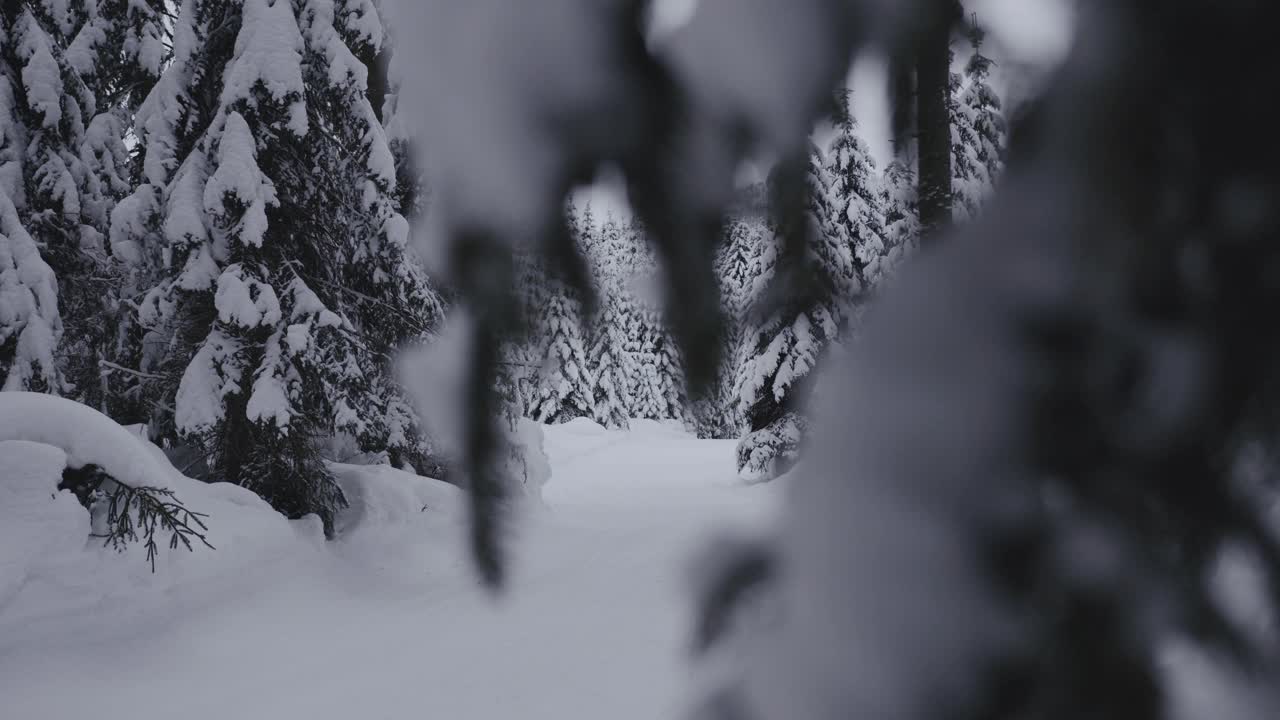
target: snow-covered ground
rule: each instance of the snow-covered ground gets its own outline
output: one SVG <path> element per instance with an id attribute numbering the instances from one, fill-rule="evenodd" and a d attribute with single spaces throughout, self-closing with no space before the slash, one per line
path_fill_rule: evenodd
<path id="1" fill-rule="evenodd" d="M 431 718 L 440 720 L 677 718 L 691 686 L 686 647 L 690 600 L 683 572 L 700 541 L 722 528 L 755 528 L 767 523 L 778 501 L 778 486 L 744 487 L 734 479 L 732 441 L 700 441 L 669 425 L 638 421 L 629 432 L 612 432 L 580 420 L 545 432 L 554 477 L 544 489 L 546 509 L 530 509 L 516 528 L 514 582 L 497 602 L 478 591 L 462 546 L 461 497 L 454 488 L 387 469 L 337 468 L 354 508 L 339 521 L 341 539 L 325 543 L 314 523 L 282 521 L 244 490 L 178 482 L 179 495 L 194 509 L 210 512 L 211 541 L 219 550 L 164 551 L 154 576 L 140 557 L 52 540 L 16 559 L 0 551 L 0 717 L 20 719 L 98 718 L 267 719 Z M 28 477 L 59 458 L 56 453 L 34 457 L 29 444 L 0 442 L 0 463 L 23 456 Z M 56 505 L 61 528 L 88 528 L 74 500 Z M 35 492 L 11 491 L 26 505 L 40 502 Z"/>

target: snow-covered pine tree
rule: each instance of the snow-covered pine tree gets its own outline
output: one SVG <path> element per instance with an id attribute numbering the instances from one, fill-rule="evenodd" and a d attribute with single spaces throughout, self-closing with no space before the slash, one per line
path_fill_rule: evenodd
<path id="1" fill-rule="evenodd" d="M 636 418 L 660 420 L 675 419 L 684 420 L 687 400 L 683 370 L 678 349 L 666 328 L 658 288 L 660 283 L 657 263 L 644 236 L 645 230 L 638 220 L 632 220 L 622 231 L 623 256 L 630 259 L 630 282 L 632 301 L 623 318 L 627 327 L 626 352 L 634 372 L 630 387 L 631 400 L 630 415 Z"/>
<path id="2" fill-rule="evenodd" d="M 882 278 L 892 273 L 896 267 L 918 248 L 921 229 L 918 208 L 918 198 L 915 174 L 907 163 L 895 159 L 888 164 L 882 176 L 881 192 L 881 204 L 884 209 L 886 252 L 881 271 Z"/>
<path id="3" fill-rule="evenodd" d="M 747 346 L 751 317 L 750 311 L 759 292 L 755 288 L 756 281 L 763 273 L 761 261 L 765 251 L 764 243 L 771 241 L 764 219 L 758 215 L 751 214 L 730 219 L 726 226 L 724 243 L 717 259 L 717 275 L 721 284 L 721 295 L 726 321 L 724 356 L 720 386 L 721 398 L 720 403 L 732 437 L 740 437 L 746 425 L 746 410 L 739 401 L 736 385 L 744 364 L 749 361 L 754 349 Z"/>
<path id="4" fill-rule="evenodd" d="M 133 131 L 140 149 L 141 170 L 132 192 L 112 212 L 109 238 L 112 254 L 121 263 L 121 297 L 130 308 L 117 329 L 116 365 L 124 369 L 111 379 L 124 387 L 111 393 L 118 403 L 122 397 L 151 424 L 153 437 L 165 443 L 178 442 L 174 402 L 181 377 L 214 315 L 210 293 L 218 269 L 209 248 L 202 196 L 208 173 L 210 142 L 206 132 L 219 113 L 223 72 L 230 59 L 240 20 L 240 3 L 232 0 L 184 0 L 171 21 L 172 57 L 135 112 Z M 140 58 L 151 58 L 149 34 L 145 22 L 137 33 Z M 117 417 L 130 412 L 117 410 Z"/>
<path id="5" fill-rule="evenodd" d="M 806 241 L 808 251 L 826 259 L 827 263 L 820 272 L 815 273 L 812 280 L 823 284 L 822 288 L 816 288 L 820 295 L 832 298 L 842 310 L 850 305 L 858 288 L 859 280 L 853 257 L 854 242 L 841 218 L 849 206 L 843 195 L 844 177 L 836 174 L 842 167 L 841 158 L 828 158 L 818 146 L 811 141 L 805 178 L 807 211 L 810 225 Z"/>
<path id="6" fill-rule="evenodd" d="M 324 62 L 306 62 L 310 106 L 320 106 L 315 122 L 327 131 L 328 147 L 313 151 L 315 163 L 334 185 L 327 195 L 343 197 L 341 210 L 328 218 L 327 230 L 342 237 L 340 262 L 334 275 L 319 282 L 339 293 L 331 302 L 352 324 L 374 366 L 360 365 L 366 386 L 357 388 L 351 405 L 343 410 L 351 418 L 338 420 L 338 426 L 354 429 L 362 449 L 385 451 L 393 464 L 426 468 L 432 452 L 416 416 L 395 380 L 393 357 L 403 345 L 423 340 L 442 320 L 445 306 L 409 247 L 410 225 L 401 211 L 395 158 L 374 106 L 386 89 L 370 86 L 368 65 L 380 55 L 385 40 L 382 21 L 372 0 L 308 0 L 299 19 L 310 57 L 318 53 Z M 306 205 L 334 206 L 319 195 Z M 349 384 L 355 377 L 334 378 L 337 384 Z M 310 69 L 327 67 L 327 73 Z"/>
<path id="7" fill-rule="evenodd" d="M 298 15 L 288 0 L 187 0 L 177 20 L 175 60 L 143 107 L 148 185 L 133 196 L 138 212 L 119 218 L 117 243 L 136 241 L 130 229 L 157 246 L 162 274 L 143 304 L 139 317 L 166 349 L 155 375 L 179 375 L 171 431 L 206 448 L 216 477 L 253 488 L 289 517 L 316 512 L 329 528 L 343 496 L 322 462 L 319 445 L 338 431 L 352 434 L 366 451 L 384 450 L 395 459 L 412 462 L 425 452 L 415 418 L 390 378 L 390 354 L 398 343 L 428 330 L 438 315 L 438 301 L 404 251 L 408 225 L 394 208 L 394 162 L 366 94 L 367 71 L 350 47 L 381 41 L 371 3 L 310 0 L 298 3 Z"/>
<path id="8" fill-rule="evenodd" d="M 95 93 L 100 85 L 93 80 L 103 73 L 95 60 L 110 49 L 106 36 L 107 20 L 99 17 L 97 2 L 41 0 L 5 4 L 0 11 L 0 72 L 4 85 L 0 104 L 3 144 L 0 148 L 0 182 L 16 217 L 58 280 L 58 306 L 67 332 L 49 336 L 61 381 L 41 386 L 43 390 L 69 394 L 97 407 L 104 405 L 100 384 L 100 363 L 111 333 L 115 287 L 104 242 L 112 206 L 129 189 L 127 152 L 124 145 L 124 117 L 106 92 L 101 103 Z"/>
<path id="9" fill-rule="evenodd" d="M 118 204 L 142 183 L 140 154 L 127 154 L 125 140 L 136 133 L 133 126 L 140 106 L 155 84 L 167 59 L 171 56 L 172 28 L 166 21 L 173 7 L 169 0 L 100 0 L 81 2 L 83 22 L 68 45 L 67 59 L 97 100 L 98 115 L 90 122 L 81 156 L 90 170 L 90 182 L 97 185 L 99 201 L 90 205 L 94 213 L 93 224 L 110 240 L 111 219 Z M 81 397 L 123 423 L 144 422 L 149 414 L 140 391 L 140 377 L 127 369 L 136 367 L 141 338 L 133 306 L 147 288 L 139 283 L 136 258 L 127 254 L 131 247 L 124 248 L 125 256 L 117 254 L 114 244 L 100 240 L 95 244 L 97 257 L 109 257 L 109 262 L 98 262 L 94 274 L 109 286 L 102 299 L 100 315 L 92 320 L 94 332 L 100 333 L 95 341 L 97 384 L 83 387 Z"/>
<path id="10" fill-rule="evenodd" d="M 975 178 L 980 193 L 979 200 L 992 191 L 1003 169 L 1007 128 L 1000 98 L 988 82 L 993 61 L 981 52 L 985 34 L 977 22 L 972 22 L 968 31 L 972 51 L 965 69 L 966 85 L 959 104 L 972 125 L 974 133 L 973 155 L 975 160 Z"/>
<path id="11" fill-rule="evenodd" d="M 576 293 L 561 279 L 549 274 L 546 280 L 544 304 L 538 309 L 542 315 L 541 326 L 544 330 L 545 359 L 541 367 L 538 384 L 539 392 L 532 414 L 533 418 L 543 423 L 562 423 L 576 418 L 593 416 L 592 378 L 587 355 L 587 343 L 584 337 L 581 304 Z"/>
<path id="12" fill-rule="evenodd" d="M 758 274 L 753 288 L 753 321 L 744 334 L 749 356 L 739 369 L 735 388 L 750 425 L 737 447 L 738 472 L 745 479 L 760 481 L 775 478 L 796 461 L 806 424 L 799 412 L 807 399 L 815 368 L 830 344 L 838 339 L 847 308 L 837 292 L 851 263 L 851 247 L 821 236 L 821 229 L 831 226 L 821 153 L 811 146 L 806 169 L 808 180 L 807 217 L 791 220 L 771 208 L 770 234 L 761 245 Z M 762 301 L 788 273 L 798 270 L 806 280 L 805 288 L 788 288 L 792 293 L 771 303 L 774 307 L 759 307 Z M 784 263 L 799 263 L 802 268 L 786 268 Z"/>
<path id="13" fill-rule="evenodd" d="M 7 189 L 0 186 L 0 391 L 52 391 L 63 385 L 54 357 L 54 351 L 63 332 L 57 304 L 57 283 L 52 270 L 40 255 L 37 246 L 21 223 Z M 0 122 L 4 121 L 7 97 L 7 78 L 0 74 Z M 4 169 L 4 157 L 0 154 L 0 169 Z"/>
<path id="14" fill-rule="evenodd" d="M 846 89 L 837 93 L 834 118 L 835 133 L 829 142 L 826 153 L 826 204 L 836 226 L 829 231 L 827 241 L 847 243 L 852 252 L 852 271 L 848 278 L 848 285 L 839 289 L 851 303 L 857 303 L 862 295 L 871 291 L 883 272 L 882 264 L 886 253 L 884 218 L 879 175 L 867 144 L 858 134 L 858 124 L 852 110 L 851 92 Z"/>
<path id="15" fill-rule="evenodd" d="M 950 72 L 947 103 L 951 125 L 951 161 L 953 201 L 952 209 L 955 220 L 962 221 L 976 217 L 980 205 L 981 193 L 978 163 L 976 155 L 977 139 L 973 113 L 962 101 L 962 96 L 966 92 L 964 79 L 960 73 Z"/>
<path id="16" fill-rule="evenodd" d="M 623 266 L 622 229 L 614 218 L 609 218 L 600 229 L 595 228 L 593 220 L 588 219 L 581 230 L 595 280 L 601 307 L 593 323 L 588 352 L 592 383 L 593 419 L 606 428 L 628 428 L 628 387 L 635 370 L 625 352 L 627 299 L 624 286 L 625 272 Z"/>
<path id="17" fill-rule="evenodd" d="M 630 369 L 626 391 L 627 413 L 630 418 L 654 418 L 657 404 L 651 397 L 652 386 L 642 368 L 651 363 L 647 340 L 651 332 L 649 325 L 654 318 L 646 311 L 649 289 L 646 282 L 652 259 L 643 243 L 643 231 L 637 222 L 631 221 L 619 227 L 618 269 L 623 276 L 622 304 L 620 323 L 623 328 L 624 344 L 622 352 L 624 362 Z"/>
<path id="18" fill-rule="evenodd" d="M 750 261 L 759 251 L 758 244 L 763 229 L 759 219 L 746 214 L 730 215 L 726 222 L 722 239 L 717 248 L 714 267 L 719 287 L 724 330 L 719 373 L 711 389 L 705 397 L 695 400 L 690 409 L 695 430 L 701 438 L 736 439 L 742 435 L 745 421 L 735 390 L 735 382 L 744 356 L 743 339 L 749 301 L 748 292 L 752 281 Z"/>
<path id="19" fill-rule="evenodd" d="M 654 404 L 651 418 L 664 419 L 686 420 L 687 397 L 683 366 L 678 347 L 666 328 L 661 308 L 647 309 L 646 334 L 644 340 L 646 355 L 652 359 L 652 364 L 641 370 L 641 374 L 650 384 L 649 396 Z"/>

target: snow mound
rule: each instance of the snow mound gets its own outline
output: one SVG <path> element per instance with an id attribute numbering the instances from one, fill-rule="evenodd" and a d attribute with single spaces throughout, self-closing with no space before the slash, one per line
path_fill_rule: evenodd
<path id="1" fill-rule="evenodd" d="M 78 468 L 90 464 L 97 465 L 123 485 L 175 490 L 171 481 L 177 472 L 160 462 L 135 435 L 96 410 L 74 401 L 45 394 L 29 392 L 2 392 L 0 396 L 0 440 L 24 440 L 60 448 L 65 453 L 66 467 Z"/>
<path id="2" fill-rule="evenodd" d="M 582 417 L 578 417 L 556 426 L 559 432 L 581 435 L 602 435 L 612 432 L 600 424 L 588 418 Z"/>
<path id="3" fill-rule="evenodd" d="M 460 488 L 435 479 L 420 476 L 385 465 L 355 465 L 331 462 L 329 466 L 348 501 L 349 507 L 339 512 L 335 520 L 335 529 L 339 536 L 350 537 L 375 528 L 379 530 L 420 523 L 425 519 L 461 522 L 465 508 L 465 497 Z"/>
<path id="4" fill-rule="evenodd" d="M 68 461 L 66 454 L 58 448 L 28 441 L 0 441 L 0 468 L 4 469 L 0 481 L 0 608 L 16 594 L 29 577 L 61 556 L 83 550 L 90 531 L 88 514 L 71 493 L 56 490 Z"/>

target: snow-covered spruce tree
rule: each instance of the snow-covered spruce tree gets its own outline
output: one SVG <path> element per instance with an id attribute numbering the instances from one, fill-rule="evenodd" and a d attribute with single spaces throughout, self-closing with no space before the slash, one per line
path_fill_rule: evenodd
<path id="1" fill-rule="evenodd" d="M 610 218 L 597 230 L 590 218 L 581 228 L 584 244 L 595 280 L 600 306 L 589 336 L 588 360 L 591 373 L 592 419 L 609 428 L 628 428 L 628 387 L 635 370 L 624 350 L 628 299 L 625 294 L 624 250 L 622 246 L 622 228 L 614 218 Z"/>
<path id="2" fill-rule="evenodd" d="M 881 277 L 891 274 L 901 262 L 918 248 L 921 228 L 918 210 L 918 197 L 915 174 L 907 163 L 900 160 L 893 160 L 887 166 L 882 176 L 880 195 L 884 216 L 886 255 L 882 264 Z"/>
<path id="3" fill-rule="evenodd" d="M 646 336 L 646 347 L 654 361 L 649 368 L 641 372 L 651 384 L 651 398 L 656 401 L 654 419 L 672 419 L 685 421 L 688 402 L 683 365 L 678 347 L 663 321 L 661 309 L 652 309 L 647 325 L 651 332 Z"/>
<path id="4" fill-rule="evenodd" d="M 829 159 L 818 146 L 811 141 L 808 146 L 805 201 L 810 231 L 805 239 L 808 252 L 826 259 L 827 265 L 812 279 L 823 284 L 822 288 L 795 288 L 799 290 L 817 291 L 819 295 L 830 297 L 842 311 L 850 308 L 855 293 L 859 290 L 859 280 L 854 260 L 854 241 L 841 217 L 846 214 L 850 206 L 844 195 L 844 179 L 837 172 L 845 169 L 839 158 Z M 811 271 L 810 266 L 805 266 L 805 271 Z M 845 317 L 846 313 L 841 312 L 839 318 Z"/>
<path id="5" fill-rule="evenodd" d="M 576 292 L 559 278 L 549 275 L 546 279 L 545 302 L 539 309 L 544 336 L 545 359 L 541 366 L 538 383 L 539 391 L 532 413 L 532 418 L 545 423 L 562 423 L 580 417 L 592 417 L 593 397 L 591 393 L 593 381 L 588 363 L 586 340 L 583 335 L 582 308 Z"/>
<path id="6" fill-rule="evenodd" d="M 829 241 L 847 243 L 852 250 L 853 267 L 848 286 L 839 289 L 851 302 L 857 303 L 862 295 L 871 291 L 883 272 L 883 263 L 886 252 L 884 218 L 879 175 L 867 144 L 858 134 L 858 125 L 851 106 L 851 92 L 846 89 L 837 93 L 834 118 L 835 132 L 828 145 L 826 153 L 826 203 L 833 225 Z"/>
<path id="7" fill-rule="evenodd" d="M 126 153 L 124 139 L 136 134 L 134 127 L 140 106 L 158 80 L 163 66 L 171 56 L 172 28 L 166 21 L 174 5 L 166 0 L 99 0 L 83 3 L 83 23 L 68 46 L 67 58 L 97 101 L 98 114 L 90 123 L 82 156 L 96 180 L 101 200 L 94 205 L 94 225 L 110 240 L 111 219 L 118 204 L 142 183 L 141 153 Z M 140 391 L 141 377 L 129 369 L 136 368 L 141 338 L 134 307 L 147 288 L 139 280 L 137 259 L 127 253 L 133 247 L 124 247 L 124 256 L 117 254 L 115 244 L 103 241 L 96 256 L 109 258 L 108 262 L 98 262 L 94 270 L 99 285 L 107 284 L 98 317 L 89 319 L 96 335 L 92 354 L 78 353 L 94 361 L 84 370 L 97 375 L 97 383 L 81 383 L 80 397 L 122 422 L 144 422 L 150 412 Z"/>
<path id="8" fill-rule="evenodd" d="M 658 420 L 676 419 L 684 421 L 687 401 L 683 369 L 679 352 L 663 320 L 663 309 L 653 290 L 658 284 L 658 267 L 643 245 L 643 228 L 634 221 L 625 234 L 627 243 L 637 250 L 637 262 L 633 282 L 634 304 L 629 316 L 626 345 L 635 374 L 631 383 L 632 403 L 630 412 L 633 417 Z"/>
<path id="9" fill-rule="evenodd" d="M 366 94 L 367 70 L 351 51 L 352 44 L 381 41 L 368 20 L 369 4 L 308 0 L 295 8 L 285 0 L 188 0 L 178 18 L 176 60 L 144 106 L 148 187 L 139 190 L 137 219 L 118 225 L 158 232 L 162 277 L 143 303 L 140 319 L 165 346 L 154 375 L 179 376 L 170 431 L 205 448 L 215 476 L 253 488 L 289 517 L 316 512 L 328 526 L 344 498 L 320 458 L 320 444 L 337 432 L 351 433 L 365 450 L 386 452 L 395 460 L 412 462 L 425 451 L 414 415 L 390 379 L 389 356 L 398 342 L 428 330 L 438 314 L 438 302 L 404 252 L 408 225 L 393 208 L 394 163 Z"/>
<path id="10" fill-rule="evenodd" d="M 972 22 L 969 29 L 969 36 L 972 52 L 965 68 L 966 84 L 958 105 L 973 127 L 973 150 L 975 182 L 979 202 L 992 191 L 1003 169 L 1007 129 L 1000 98 L 988 82 L 993 61 L 981 53 L 985 35 L 978 23 Z"/>
<path id="11" fill-rule="evenodd" d="M 736 439 L 742 435 L 745 425 L 745 417 L 735 391 L 735 384 L 741 364 L 746 356 L 743 343 L 750 302 L 749 294 L 752 283 L 752 259 L 759 256 L 763 227 L 758 217 L 742 214 L 729 216 L 715 258 L 715 272 L 719 286 L 724 328 L 719 373 L 705 397 L 694 400 L 690 410 L 695 431 L 701 438 Z"/>
<path id="12" fill-rule="evenodd" d="M 951 72 L 949 76 L 948 95 L 947 101 L 951 124 L 951 161 L 953 204 L 953 215 L 956 221 L 964 221 L 977 216 L 982 193 L 976 149 L 977 139 L 973 113 L 961 100 L 965 91 L 965 81 L 961 73 Z"/>
<path id="13" fill-rule="evenodd" d="M 385 89 L 370 86 L 368 66 L 378 58 L 385 42 L 382 23 L 371 0 L 338 0 L 330 11 L 329 0 L 308 2 L 300 18 L 309 51 L 321 49 L 328 63 L 330 87 L 324 87 L 319 71 L 308 75 L 309 106 L 321 108 L 316 122 L 328 131 L 329 149 L 316 152 L 318 162 L 335 187 L 344 207 L 328 219 L 328 230 L 346 236 L 338 273 L 320 283 L 341 293 L 333 302 L 353 325 L 375 366 L 361 365 L 366 386 L 357 390 L 358 402 L 342 410 L 353 418 L 337 420 L 339 426 L 353 428 L 362 449 L 384 451 L 396 467 L 407 463 L 420 470 L 435 462 L 418 420 L 394 379 L 393 357 L 404 344 L 423 340 L 443 319 L 444 303 L 409 247 L 410 227 L 401 209 L 418 214 L 420 198 L 417 188 L 408 198 L 414 207 L 403 208 L 394 156 L 374 108 Z M 347 74 L 335 82 L 333 69 L 341 63 Z M 326 34 L 331 12 L 338 40 Z"/>
<path id="14" fill-rule="evenodd" d="M 654 318 L 646 311 L 647 291 L 646 280 L 652 258 L 643 246 L 643 232 L 638 223 L 632 221 L 619 226 L 617 266 L 622 278 L 621 304 L 619 310 L 623 339 L 622 355 L 624 364 L 629 368 L 625 393 L 627 414 L 631 418 L 654 418 L 656 402 L 651 399 L 652 386 L 642 370 L 650 361 L 647 339 L 650 335 L 649 324 Z"/>
<path id="15" fill-rule="evenodd" d="M 829 344 L 838 339 L 848 306 L 839 293 L 851 265 L 852 247 L 823 235 L 822 229 L 831 226 L 821 154 L 812 147 L 804 171 L 808 179 L 805 213 L 790 213 L 776 206 L 778 193 L 771 192 L 769 235 L 761 247 L 753 293 L 753 320 L 744 333 L 748 357 L 739 369 L 735 389 L 748 421 L 748 432 L 740 439 L 737 450 L 738 473 L 744 478 L 758 481 L 769 480 L 786 471 L 797 458 L 806 424 L 799 412 L 807 399 L 814 370 Z M 782 182 L 776 173 L 798 171 L 783 163 L 770 181 Z M 789 281 L 790 287 L 778 286 Z"/>
<path id="16" fill-rule="evenodd" d="M 41 390 L 68 394 L 101 407 L 99 360 L 110 333 L 109 317 L 115 289 L 104 244 L 110 209 L 129 188 L 122 114 L 104 98 L 101 109 L 91 79 L 101 71 L 96 62 L 98 45 L 105 51 L 102 22 L 96 15 L 96 3 L 42 1 L 6 3 L 0 13 L 0 75 L 4 84 L 0 104 L 3 144 L 0 148 L 0 181 L 17 218 L 58 280 L 58 307 L 66 333 L 49 337 L 62 382 L 42 385 Z"/>
<path id="17" fill-rule="evenodd" d="M 746 425 L 746 413 L 736 389 L 738 378 L 744 364 L 750 360 L 754 348 L 747 347 L 748 330 L 751 324 L 751 310 L 755 297 L 763 293 L 763 283 L 760 290 L 755 289 L 756 282 L 762 275 L 761 261 L 765 253 L 765 243 L 771 240 L 763 218 L 755 214 L 747 214 L 729 219 L 726 225 L 724 239 L 717 258 L 717 274 L 721 287 L 721 298 L 726 324 L 721 376 L 717 390 L 727 437 L 737 438 L 741 436 Z"/>
<path id="18" fill-rule="evenodd" d="M 0 187 L 0 390 L 9 391 L 27 390 L 42 391 L 56 390 L 63 384 L 53 354 L 62 332 L 61 318 L 58 312 L 56 279 L 53 272 L 40 256 L 38 248 L 19 220 L 17 212 L 6 190 Z M 0 76 L 0 121 L 2 121 L 7 89 L 7 78 Z"/>

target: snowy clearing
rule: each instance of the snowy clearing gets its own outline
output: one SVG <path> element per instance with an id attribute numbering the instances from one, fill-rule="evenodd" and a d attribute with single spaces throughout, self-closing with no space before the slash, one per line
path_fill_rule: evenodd
<path id="1" fill-rule="evenodd" d="M 324 543 L 317 523 L 285 521 L 246 491 L 226 485 L 201 485 L 176 476 L 175 488 L 192 509 L 210 513 L 210 540 L 219 550 L 165 551 L 153 576 L 141 556 L 47 541 L 51 549 L 14 579 L 15 565 L 0 565 L 7 590 L 0 600 L 0 716 L 7 718 L 289 718 L 614 719 L 675 717 L 688 698 L 687 623 L 691 600 L 682 574 L 699 542 L 718 530 L 765 526 L 777 502 L 780 486 L 744 487 L 734 479 L 733 441 L 700 441 L 669 425 L 637 420 L 630 431 L 610 431 L 583 420 L 546 428 L 546 446 L 554 474 L 544 491 L 547 508 L 530 508 L 518 526 L 513 585 L 498 603 L 478 592 L 461 543 L 460 494 L 452 487 L 385 468 L 334 467 L 353 507 L 338 520 L 340 540 Z M 0 442 L 0 462 L 11 468 L 36 445 Z M 57 452 L 25 462 L 30 475 L 59 459 Z M 84 512 L 73 501 L 56 503 L 58 513 Z"/>

